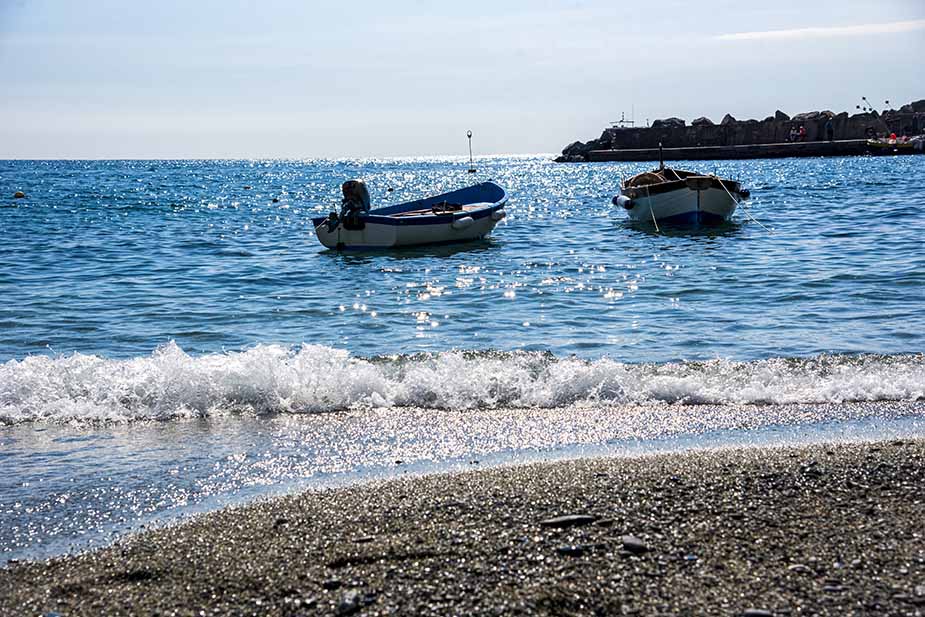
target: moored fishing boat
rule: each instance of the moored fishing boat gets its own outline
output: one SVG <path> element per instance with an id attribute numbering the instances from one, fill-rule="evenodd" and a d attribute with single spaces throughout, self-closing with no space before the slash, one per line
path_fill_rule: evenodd
<path id="1" fill-rule="evenodd" d="M 348 181 L 343 186 L 344 199 L 340 213 L 332 212 L 326 217 L 317 217 L 312 220 L 319 241 L 326 247 L 336 249 L 358 249 L 389 248 L 460 242 L 481 238 L 488 234 L 506 214 L 504 210 L 508 197 L 505 190 L 493 182 L 487 182 L 431 197 L 387 207 L 369 209 L 369 195 L 364 183 L 357 181 Z"/>
<path id="2" fill-rule="evenodd" d="M 613 203 L 624 208 L 631 219 L 638 221 L 653 222 L 657 227 L 660 223 L 673 224 L 714 224 L 728 221 L 740 202 L 748 198 L 749 193 L 738 181 L 720 178 L 714 175 L 704 175 L 689 171 L 667 168 L 662 164 L 658 169 L 635 175 L 622 183 L 619 194 L 612 199 Z"/>
<path id="3" fill-rule="evenodd" d="M 925 152 L 925 136 L 917 136 L 910 139 L 905 137 L 898 138 L 891 134 L 890 138 L 871 139 L 867 141 L 867 150 L 870 155 L 919 154 Z"/>

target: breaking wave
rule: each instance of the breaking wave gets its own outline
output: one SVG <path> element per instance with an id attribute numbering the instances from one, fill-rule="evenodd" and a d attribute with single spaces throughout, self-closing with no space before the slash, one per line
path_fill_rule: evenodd
<path id="1" fill-rule="evenodd" d="M 825 355 L 802 359 L 777 358 L 747 362 L 723 360 L 653 364 L 628 364 L 607 358 L 589 361 L 576 358 L 559 358 L 543 352 L 454 352 L 373 358 L 354 357 L 344 350 L 308 344 L 295 348 L 266 344 L 241 352 L 191 356 L 172 342 L 156 349 L 150 356 L 121 360 L 77 353 L 59 357 L 33 356 L 0 364 L 0 423 L 158 420 L 232 413 L 314 413 L 362 407 L 422 407 L 452 410 L 483 408 L 649 403 L 710 404 L 795 404 L 924 400 L 925 396 L 925 355 Z"/>

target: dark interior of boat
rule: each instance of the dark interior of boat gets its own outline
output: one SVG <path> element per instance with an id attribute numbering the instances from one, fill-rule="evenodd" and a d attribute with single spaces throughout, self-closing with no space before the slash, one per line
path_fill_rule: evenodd
<path id="1" fill-rule="evenodd" d="M 667 167 L 662 169 L 644 172 L 633 176 L 626 181 L 625 187 L 637 187 L 663 183 L 679 181 L 690 176 L 694 176 L 699 175 L 693 172 L 681 170 L 677 170 Z"/>
<path id="2" fill-rule="evenodd" d="M 463 208 L 462 204 L 454 203 L 445 201 L 434 204 L 431 208 L 432 214 L 443 214 L 453 212 L 461 211 Z"/>
<path id="3" fill-rule="evenodd" d="M 389 216 L 398 217 L 403 217 L 427 215 L 435 215 L 448 214 L 456 212 L 475 210 L 485 206 L 482 204 L 477 204 L 465 205 L 443 201 L 435 204 L 432 207 L 392 214 Z"/>

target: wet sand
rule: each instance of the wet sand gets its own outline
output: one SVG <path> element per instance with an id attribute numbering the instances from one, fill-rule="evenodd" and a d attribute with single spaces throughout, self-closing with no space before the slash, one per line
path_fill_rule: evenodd
<path id="1" fill-rule="evenodd" d="M 13 563 L 0 572 L 0 615 L 204 615 L 421 614 L 694 615 L 925 615 L 925 441 L 895 441 L 887 443 L 689 453 L 635 458 L 590 459 L 397 480 L 303 494 L 215 512 L 180 525 L 135 535 L 103 550 L 36 563 Z"/>

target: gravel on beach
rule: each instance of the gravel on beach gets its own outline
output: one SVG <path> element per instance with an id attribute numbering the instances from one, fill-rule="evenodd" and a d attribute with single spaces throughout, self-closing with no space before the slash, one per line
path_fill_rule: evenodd
<path id="1" fill-rule="evenodd" d="M 604 615 L 925 615 L 925 441 L 909 440 L 884 443 L 698 452 L 630 458 L 599 458 L 483 470 L 469 473 L 405 478 L 352 487 L 309 492 L 210 513 L 181 524 L 136 534 L 102 550 L 40 562 L 11 563 L 0 572 L 0 615 L 60 616 L 89 615 L 498 615 L 519 614 Z"/>

